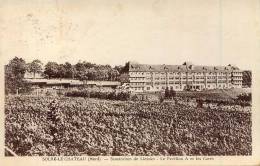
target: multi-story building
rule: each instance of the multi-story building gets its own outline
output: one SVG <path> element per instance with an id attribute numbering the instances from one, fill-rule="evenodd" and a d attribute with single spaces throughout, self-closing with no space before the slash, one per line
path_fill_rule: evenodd
<path id="1" fill-rule="evenodd" d="M 234 87 L 237 88 L 242 88 L 242 71 L 237 67 L 232 65 L 224 66 L 198 66 L 188 62 L 183 63 L 183 65 L 153 65 L 141 64 L 129 62 L 128 75 L 128 82 L 130 91 L 136 92 L 153 91 L 162 91 L 166 88 L 173 89 L 177 91 L 188 90 L 193 90 L 216 89 L 226 89 Z"/>

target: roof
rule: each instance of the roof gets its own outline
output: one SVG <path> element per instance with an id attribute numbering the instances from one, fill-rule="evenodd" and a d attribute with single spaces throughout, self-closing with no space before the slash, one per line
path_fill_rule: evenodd
<path id="1" fill-rule="evenodd" d="M 206 72 L 204 71 L 211 72 L 217 72 L 215 71 L 222 72 L 230 72 L 235 70 L 240 71 L 238 67 L 230 65 L 226 66 L 209 66 L 193 65 L 192 63 L 188 62 L 184 62 L 183 65 L 164 65 L 166 64 L 160 65 L 141 64 L 130 62 L 129 65 L 129 71 L 152 71 L 163 72 L 167 71 L 178 72 Z"/>
<path id="2" fill-rule="evenodd" d="M 83 83 L 83 82 L 79 80 L 63 79 L 24 79 L 27 81 L 31 83 L 46 83 L 47 85 L 56 84 L 63 84 L 78 85 L 82 85 Z"/>
<path id="3" fill-rule="evenodd" d="M 121 85 L 121 83 L 117 81 L 84 81 L 68 79 L 25 79 L 27 82 L 35 84 L 39 84 L 54 85 L 62 85 L 66 84 L 73 85 L 85 85 L 83 84 L 91 85 L 108 86 L 116 86 Z"/>
<path id="4" fill-rule="evenodd" d="M 122 84 L 118 81 L 86 81 L 86 84 L 88 85 L 92 85 L 107 86 L 118 86 Z"/>

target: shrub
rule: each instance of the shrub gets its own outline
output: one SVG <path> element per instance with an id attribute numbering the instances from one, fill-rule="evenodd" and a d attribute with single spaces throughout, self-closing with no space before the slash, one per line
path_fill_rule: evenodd
<path id="1" fill-rule="evenodd" d="M 116 91 L 110 92 L 93 91 L 85 90 L 80 91 L 78 90 L 75 90 L 65 93 L 65 96 L 72 97 L 80 97 L 97 98 L 101 99 L 116 100 L 123 100 L 121 101 L 129 100 L 130 98 L 130 94 L 126 92 L 114 92 Z"/>

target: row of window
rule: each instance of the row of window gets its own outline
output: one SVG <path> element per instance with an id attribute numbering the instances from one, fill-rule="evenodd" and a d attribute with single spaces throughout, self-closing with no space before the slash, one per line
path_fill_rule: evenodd
<path id="1" fill-rule="evenodd" d="M 219 86 L 215 85 L 207 85 L 207 88 L 218 88 L 216 87 L 221 88 L 226 88 L 230 87 L 230 85 L 222 84 L 217 85 Z M 142 89 L 142 91 L 145 90 L 150 90 L 150 87 L 132 87 L 131 90 L 141 91 Z M 178 85 L 174 86 L 167 87 L 170 89 L 182 89 L 182 87 Z M 167 89 L 166 88 L 166 86 L 156 86 L 155 88 L 158 90 L 162 89 L 163 90 Z M 205 88 L 204 84 L 203 86 L 202 84 L 201 88 Z"/>
<path id="2" fill-rule="evenodd" d="M 235 79 L 239 79 L 239 80 L 243 78 L 240 76 L 234 76 L 231 78 Z"/>
<path id="3" fill-rule="evenodd" d="M 149 77 L 145 77 L 147 78 L 143 77 L 131 77 L 128 79 L 133 80 L 150 80 L 153 78 Z M 166 80 L 166 77 L 155 77 L 154 80 Z M 179 80 L 180 78 L 180 77 L 169 77 L 169 80 L 175 80 L 173 79 Z M 207 79 L 216 79 L 217 77 L 215 76 L 207 76 Z M 203 76 L 199 76 L 195 77 L 195 79 L 205 79 L 205 77 Z M 219 79 L 227 79 L 227 77 L 225 76 L 218 76 L 218 80 Z M 231 77 L 234 79 L 242 79 L 242 77 Z M 182 76 L 184 77 L 181 77 L 183 79 L 187 79 L 187 77 L 186 76 Z M 188 80 L 189 79 L 193 79 L 193 77 L 188 77 Z"/>
<path id="4" fill-rule="evenodd" d="M 231 80 L 217 80 L 219 81 L 213 80 L 206 80 L 208 81 L 201 80 L 189 81 L 183 80 L 185 81 L 169 81 L 168 84 L 190 84 L 194 83 L 198 84 L 211 83 L 218 83 L 216 82 L 221 83 L 231 83 Z M 150 82 L 132 82 L 129 84 L 134 85 L 152 85 L 153 83 L 154 82 L 148 81 Z M 157 81 L 155 82 L 154 83 L 156 85 L 160 85 L 158 84 L 164 85 L 168 83 L 165 81 Z M 238 81 L 234 80 L 233 82 L 239 83 L 241 82 L 242 84 L 242 81 Z"/>
<path id="5" fill-rule="evenodd" d="M 242 75 L 242 72 L 232 72 L 233 75 Z"/>
<path id="6" fill-rule="evenodd" d="M 145 83 L 143 82 L 132 82 L 131 85 L 145 85 Z"/>
<path id="7" fill-rule="evenodd" d="M 154 73 L 156 75 L 166 75 L 166 72 L 131 72 L 128 74 L 133 75 L 149 75 Z M 168 72 L 169 75 L 186 75 L 187 73 L 183 72 Z M 212 75 L 225 75 L 228 73 L 221 72 L 217 73 L 213 72 L 209 72 L 205 74 Z M 197 72 L 193 73 L 189 73 L 187 74 L 190 75 L 204 75 L 204 73 L 200 72 L 196 73 Z M 233 72 L 234 75 L 242 75 L 242 72 Z M 228 75 L 231 75 L 229 72 Z"/>
<path id="8" fill-rule="evenodd" d="M 242 85 L 242 81 L 240 80 L 234 80 L 231 82 L 236 83 L 241 83 Z"/>
<path id="9" fill-rule="evenodd" d="M 145 77 L 131 77 L 128 79 L 133 80 L 145 80 Z"/>

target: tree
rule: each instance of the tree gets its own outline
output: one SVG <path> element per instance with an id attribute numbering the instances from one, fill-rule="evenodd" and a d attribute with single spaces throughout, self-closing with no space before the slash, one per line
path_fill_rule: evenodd
<path id="1" fill-rule="evenodd" d="M 86 69 L 85 79 L 88 80 L 97 80 L 95 79 L 97 75 L 97 70 L 96 70 L 93 68 L 89 69 Z"/>
<path id="2" fill-rule="evenodd" d="M 244 71 L 243 70 L 242 76 L 243 80 L 242 81 L 243 85 L 246 86 L 251 87 L 252 81 L 252 72 L 248 70 Z"/>
<path id="3" fill-rule="evenodd" d="M 113 81 L 117 80 L 119 76 L 120 75 L 118 71 L 114 69 L 112 69 L 108 71 L 108 80 Z"/>
<path id="4" fill-rule="evenodd" d="M 130 66 L 130 62 L 127 62 L 123 68 L 122 67 L 121 73 L 125 73 L 129 71 Z"/>
<path id="5" fill-rule="evenodd" d="M 34 60 L 30 63 L 27 64 L 27 71 L 33 73 L 34 74 L 34 78 L 35 78 L 35 74 L 37 73 L 41 73 L 42 69 L 42 65 L 43 65 L 41 61 L 37 59 L 35 60 Z"/>
<path id="6" fill-rule="evenodd" d="M 67 78 L 74 78 L 75 72 L 76 72 L 74 66 L 73 66 L 68 62 L 67 61 L 64 65 L 65 72 L 64 77 Z"/>
<path id="7" fill-rule="evenodd" d="M 118 73 L 122 74 L 124 69 L 124 66 L 118 65 L 119 66 L 115 66 L 114 69 L 118 71 Z"/>
<path id="8" fill-rule="evenodd" d="M 58 67 L 58 73 L 57 74 L 58 78 L 65 78 L 66 76 L 66 69 L 64 64 L 59 64 Z"/>
<path id="9" fill-rule="evenodd" d="M 92 68 L 96 66 L 96 64 L 93 64 L 89 62 L 83 61 L 83 63 L 81 64 L 83 64 L 85 68 L 90 69 L 88 68 Z"/>
<path id="10" fill-rule="evenodd" d="M 120 74 L 120 76 L 118 76 L 117 80 L 123 83 L 125 83 L 129 82 L 129 75 L 127 73 L 124 73 Z"/>
<path id="11" fill-rule="evenodd" d="M 49 62 L 45 65 L 45 69 L 44 74 L 45 74 L 49 77 L 47 78 L 58 78 L 59 76 L 59 65 L 55 62 Z"/>
<path id="12" fill-rule="evenodd" d="M 20 92 L 25 92 L 29 90 L 30 89 L 28 85 L 23 79 L 27 68 L 26 67 L 26 62 L 22 58 L 14 57 L 5 67 L 5 93 L 8 94 L 10 93 L 13 94 L 20 90 Z"/>
<path id="13" fill-rule="evenodd" d="M 75 72 L 75 77 L 80 80 L 86 80 L 87 79 L 86 70 L 87 69 L 85 65 L 84 64 L 84 63 L 79 62 L 75 65 L 74 69 L 75 67 L 76 74 Z"/>
<path id="14" fill-rule="evenodd" d="M 171 98 L 175 98 L 176 96 L 176 90 L 175 92 L 171 86 L 170 92 L 169 93 Z"/>
<path id="15" fill-rule="evenodd" d="M 170 88 L 166 87 L 165 92 L 165 98 L 169 98 L 170 97 L 169 94 L 169 89 Z"/>

